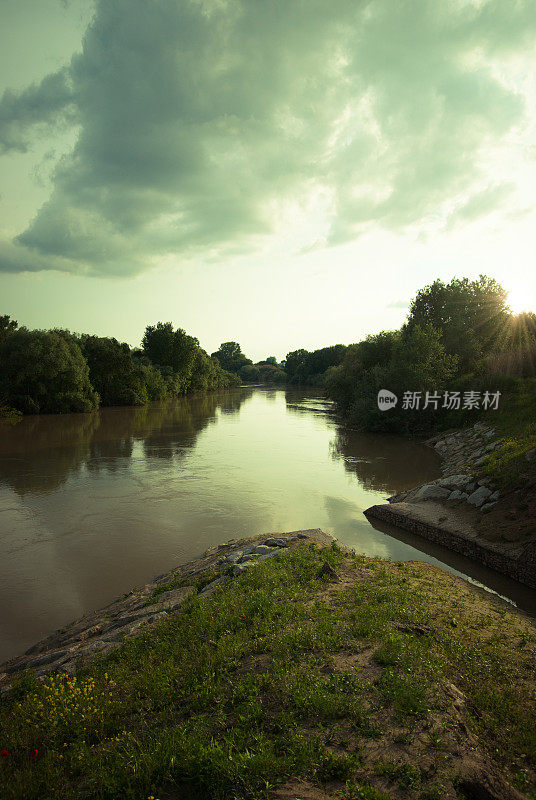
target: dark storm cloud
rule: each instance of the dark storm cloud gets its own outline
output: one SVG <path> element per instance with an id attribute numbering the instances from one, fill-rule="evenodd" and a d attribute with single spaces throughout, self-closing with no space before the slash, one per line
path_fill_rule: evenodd
<path id="1" fill-rule="evenodd" d="M 35 269 L 53 268 L 104 274 L 131 274 L 147 268 L 161 255 L 187 256 L 200 251 L 211 256 L 225 248 L 245 251 L 273 228 L 274 208 L 280 201 L 303 201 L 318 189 L 330 197 L 331 223 L 328 244 L 347 242 L 373 224 L 395 229 L 418 222 L 442 203 L 473 188 L 480 175 L 479 155 L 525 119 L 522 97 L 499 80 L 491 62 L 497 57 L 525 53 L 536 30 L 536 7 L 533 1 L 473 3 L 469 2 L 318 0 L 184 0 L 102 0 L 86 33 L 81 54 L 74 56 L 68 69 L 54 74 L 19 95 L 5 94 L 0 104 L 0 139 L 5 149 L 24 149 L 33 126 L 53 123 L 74 105 L 79 133 L 73 152 L 59 160 L 54 173 L 51 196 L 14 243 L 0 250 L 0 270 Z"/>
<path id="2" fill-rule="evenodd" d="M 12 150 L 24 152 L 28 149 L 28 143 L 27 136 L 30 128 L 37 125 L 48 126 L 55 125 L 72 106 L 74 100 L 67 69 L 48 75 L 38 84 L 33 84 L 18 95 L 6 89 L 0 101 L 0 154 Z"/>

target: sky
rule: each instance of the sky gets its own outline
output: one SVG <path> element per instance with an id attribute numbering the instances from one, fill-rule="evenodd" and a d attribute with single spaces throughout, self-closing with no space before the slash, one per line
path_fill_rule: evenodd
<path id="1" fill-rule="evenodd" d="M 508 290 L 512 311 L 536 310 L 536 2 L 530 0 L 142 0 L 0 0 L 0 310 L 31 328 L 59 327 L 114 337 L 138 346 L 146 325 L 168 320 L 195 336 L 210 354 L 224 341 L 238 341 L 249 358 L 284 357 L 289 350 L 354 342 L 368 334 L 401 326 L 414 293 L 437 278 L 493 276 Z"/>

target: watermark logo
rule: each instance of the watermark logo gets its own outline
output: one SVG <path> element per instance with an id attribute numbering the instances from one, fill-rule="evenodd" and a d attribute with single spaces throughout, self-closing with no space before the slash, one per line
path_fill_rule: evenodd
<path id="1" fill-rule="evenodd" d="M 385 389 L 381 389 L 378 393 L 377 400 L 378 408 L 383 411 L 389 410 L 395 407 L 398 401 L 398 397 L 393 393 Z"/>
<path id="2" fill-rule="evenodd" d="M 458 391 L 430 392 L 418 392 L 404 391 L 402 399 L 401 410 L 421 410 L 432 409 L 436 411 L 440 408 L 450 410 L 497 410 L 501 391 L 492 392 L 468 391 L 463 392 Z M 377 398 L 378 408 L 384 412 L 396 406 L 398 399 L 396 395 L 388 390 L 380 389 Z"/>
<path id="3" fill-rule="evenodd" d="M 445 391 L 441 394 L 437 392 L 416 392 L 406 391 L 403 396 L 401 409 L 406 410 L 415 410 L 432 408 L 434 410 L 441 408 L 451 410 L 497 410 L 501 391 L 494 392 L 466 391 L 462 393 L 458 391 Z"/>

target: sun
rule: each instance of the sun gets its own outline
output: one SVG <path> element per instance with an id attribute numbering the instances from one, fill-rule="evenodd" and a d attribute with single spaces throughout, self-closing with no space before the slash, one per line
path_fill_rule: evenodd
<path id="1" fill-rule="evenodd" d="M 534 298 L 527 292 L 520 288 L 516 288 L 508 292 L 507 300 L 507 304 L 515 315 L 525 312 L 533 310 L 535 305 Z"/>

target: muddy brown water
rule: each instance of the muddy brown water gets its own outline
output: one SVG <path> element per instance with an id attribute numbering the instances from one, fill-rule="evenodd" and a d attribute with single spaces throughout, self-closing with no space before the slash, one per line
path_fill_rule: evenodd
<path id="1" fill-rule="evenodd" d="M 330 403 L 314 392 L 246 388 L 156 404 L 141 408 L 108 408 L 94 413 L 27 417 L 18 426 L 0 426 L 0 662 L 16 655 L 57 628 L 109 602 L 126 591 L 228 539 L 280 531 L 320 527 L 363 554 L 405 560 L 425 560 L 477 581 L 536 614 L 536 593 L 462 557 L 397 530 L 371 526 L 362 511 L 396 492 L 440 476 L 439 459 L 430 447 L 393 436 L 363 434 L 339 425 Z"/>

